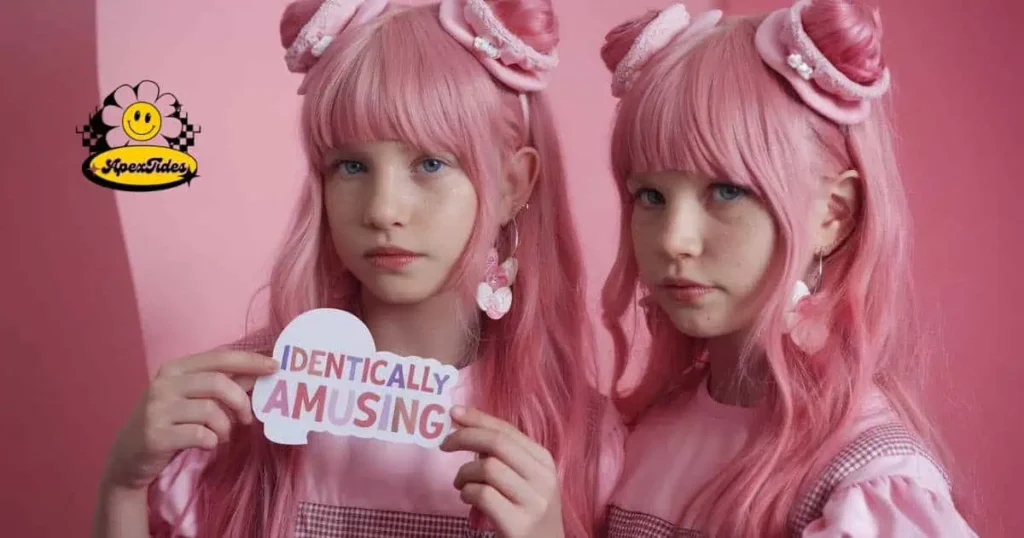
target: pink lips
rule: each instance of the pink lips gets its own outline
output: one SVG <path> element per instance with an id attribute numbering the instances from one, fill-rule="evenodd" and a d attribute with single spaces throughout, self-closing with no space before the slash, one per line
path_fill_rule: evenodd
<path id="1" fill-rule="evenodd" d="M 670 278 L 663 281 L 662 286 L 669 296 L 682 303 L 691 304 L 696 302 L 712 292 L 715 288 L 712 286 L 686 279 L 674 279 Z"/>
<path id="2" fill-rule="evenodd" d="M 392 247 L 383 247 L 370 250 L 364 256 L 371 264 L 379 268 L 396 271 L 402 269 L 423 256 L 400 248 Z"/>

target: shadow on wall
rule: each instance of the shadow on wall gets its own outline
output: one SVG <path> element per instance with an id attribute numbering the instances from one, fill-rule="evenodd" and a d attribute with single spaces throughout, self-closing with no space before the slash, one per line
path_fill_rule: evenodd
<path id="1" fill-rule="evenodd" d="M 16 0 L 5 3 L 0 23 L 0 70 L 5 76 L 0 88 L 6 123 L 0 153 L 0 235 L 4 262 L 0 267 L 0 379 L 4 380 L 0 425 L 5 440 L 0 472 L 0 515 L 5 535 L 51 538 L 88 534 L 98 481 L 111 441 L 146 382 L 146 366 L 135 299 L 113 190 L 106 190 L 86 180 L 79 170 L 87 152 L 75 130 L 101 102 L 97 87 L 95 6 L 94 1 Z"/>

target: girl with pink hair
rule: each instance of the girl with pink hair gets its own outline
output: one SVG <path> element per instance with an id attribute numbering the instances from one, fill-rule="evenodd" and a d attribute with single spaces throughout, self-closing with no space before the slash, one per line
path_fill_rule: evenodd
<path id="1" fill-rule="evenodd" d="M 613 537 L 974 537 L 956 504 L 932 428 L 910 394 L 908 381 L 926 358 L 916 344 L 911 306 L 908 210 L 893 151 L 893 136 L 884 99 L 891 81 L 881 48 L 879 14 L 851 0 L 801 0 L 791 7 L 760 16 L 724 17 L 718 9 L 692 16 L 680 3 L 618 26 L 608 34 L 601 56 L 614 74 L 612 88 L 619 101 L 611 148 L 612 168 L 623 206 L 620 251 L 604 293 L 605 320 L 614 333 L 620 386 L 616 401 L 630 428 L 622 476 L 610 502 L 606 533 Z M 628 334 L 640 304 L 652 338 L 644 368 L 627 371 Z"/>
<path id="2" fill-rule="evenodd" d="M 544 88 L 556 63 L 557 22 L 549 0 L 443 0 L 438 4 L 413 7 L 388 6 L 385 0 L 300 0 L 289 5 L 280 24 L 288 68 L 302 74 L 301 133 L 310 168 L 289 235 L 271 273 L 269 326 L 228 347 L 168 362 L 163 366 L 115 443 L 103 484 L 96 536 L 252 537 L 415 536 L 448 537 L 499 535 L 507 537 L 590 536 L 617 476 L 624 434 L 614 407 L 588 384 L 594 361 L 591 329 L 587 320 L 581 251 L 571 217 L 558 137 Z M 453 420 L 458 427 L 438 449 L 314 433 L 304 447 L 271 444 L 253 417 L 247 394 L 256 377 L 272 373 L 277 363 L 270 358 L 277 335 L 300 313 L 326 306 L 356 313 L 371 331 L 379 350 L 432 358 L 460 367 Z"/>

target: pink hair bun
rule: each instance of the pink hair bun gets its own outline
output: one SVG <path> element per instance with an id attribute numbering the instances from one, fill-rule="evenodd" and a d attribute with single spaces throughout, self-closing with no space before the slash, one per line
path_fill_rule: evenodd
<path id="1" fill-rule="evenodd" d="M 756 47 L 765 63 L 785 78 L 806 104 L 826 117 L 840 124 L 856 124 L 865 120 L 871 111 L 871 102 L 888 92 L 890 85 L 890 73 L 881 60 L 879 19 L 876 13 L 865 18 L 866 12 L 857 5 L 846 0 L 799 0 L 793 7 L 772 12 L 759 26 L 755 39 Z M 843 58 L 844 63 L 837 65 L 830 58 Z"/>
<path id="2" fill-rule="evenodd" d="M 451 36 L 468 50 L 475 54 L 484 67 L 499 81 L 520 92 L 531 92 L 544 90 L 549 82 L 549 74 L 559 63 L 557 51 L 542 52 L 526 41 L 524 37 L 513 31 L 500 16 L 497 3 L 493 6 L 485 0 L 440 0 L 439 17 L 441 25 Z M 547 2 L 533 2 L 546 7 L 551 7 Z"/>
<path id="3" fill-rule="evenodd" d="M 601 57 L 607 69 L 613 74 L 645 27 L 658 16 L 659 10 L 650 10 L 643 15 L 620 24 L 608 32 L 605 37 L 605 42 L 601 49 Z"/>
<path id="4" fill-rule="evenodd" d="M 606 39 L 614 40 L 602 49 L 602 57 L 608 65 L 612 59 L 618 58 L 613 69 L 612 94 L 616 97 L 621 97 L 627 93 L 642 69 L 653 56 L 674 40 L 676 47 L 690 48 L 710 32 L 721 20 L 723 13 L 719 10 L 711 10 L 691 18 L 684 4 L 676 3 L 670 5 L 652 17 L 648 14 L 637 21 L 633 21 L 620 26 L 613 30 Z M 620 44 L 625 36 L 635 36 L 625 53 L 621 51 L 626 48 Z"/>
<path id="5" fill-rule="evenodd" d="M 338 34 L 351 24 L 362 24 L 376 17 L 386 9 L 389 0 L 296 0 L 286 7 L 280 23 L 280 33 L 282 46 L 286 48 L 285 60 L 289 70 L 298 73 L 307 73 Z"/>

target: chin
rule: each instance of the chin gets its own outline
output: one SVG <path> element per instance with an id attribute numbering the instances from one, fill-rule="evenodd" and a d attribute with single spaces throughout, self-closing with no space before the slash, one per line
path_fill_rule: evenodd
<path id="1" fill-rule="evenodd" d="M 390 283 L 373 282 L 364 284 L 365 290 L 371 294 L 376 300 L 387 304 L 396 305 L 410 305 L 417 304 L 426 300 L 433 296 L 432 290 L 427 289 L 421 286 Z"/>
<path id="2" fill-rule="evenodd" d="M 711 313 L 700 310 L 681 310 L 668 313 L 671 320 L 678 331 L 691 338 L 708 339 L 716 338 L 733 333 L 734 329 L 721 322 Z"/>
<path id="3" fill-rule="evenodd" d="M 412 273 L 404 274 L 383 274 L 375 272 L 363 275 L 356 275 L 366 292 L 370 294 L 376 300 L 386 304 L 395 305 L 414 305 L 425 301 L 435 296 L 443 283 L 439 280 L 435 282 L 433 278 L 425 278 L 425 275 Z"/>

